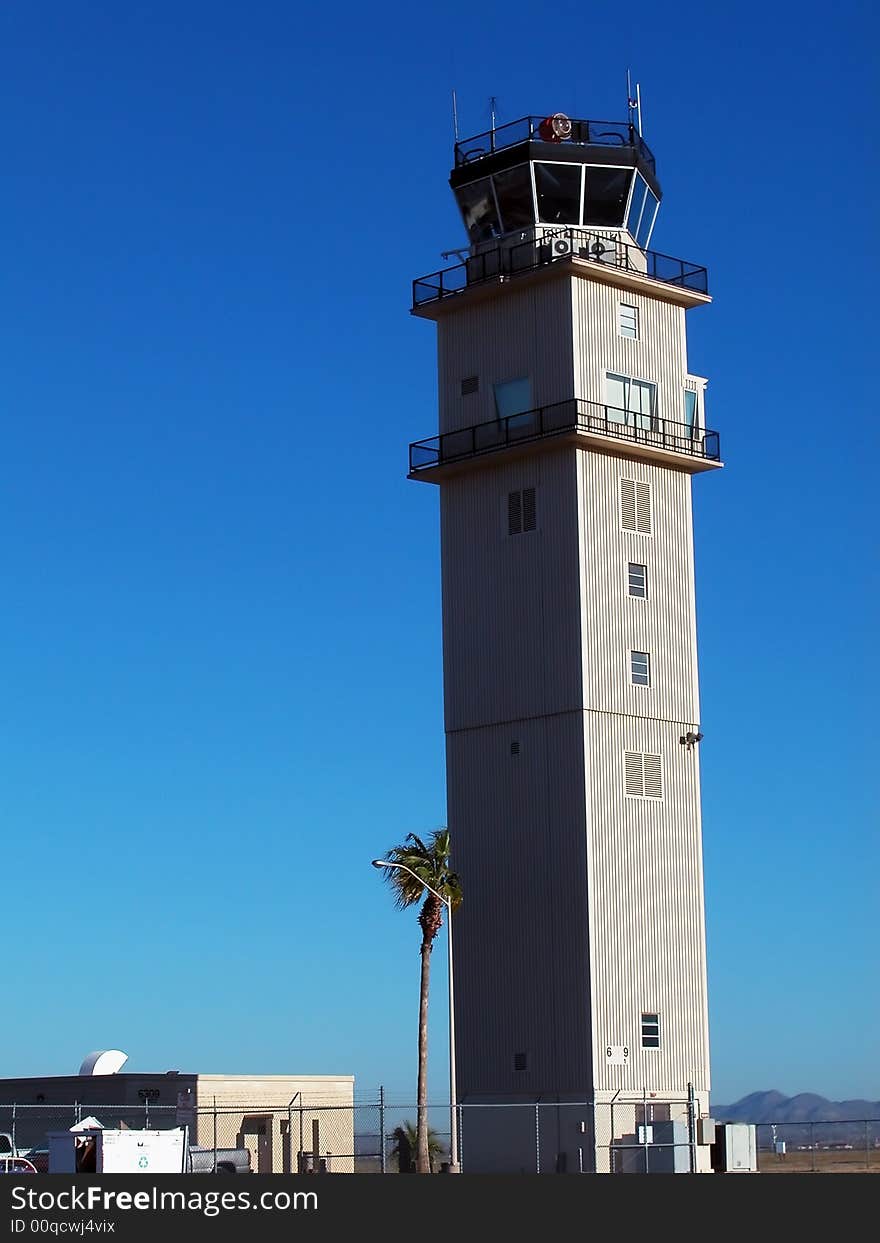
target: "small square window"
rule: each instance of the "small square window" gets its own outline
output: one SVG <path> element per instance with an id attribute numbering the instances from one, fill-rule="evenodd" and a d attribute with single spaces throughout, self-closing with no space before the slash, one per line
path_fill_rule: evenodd
<path id="1" fill-rule="evenodd" d="M 479 376 L 471 376 L 462 379 L 460 385 L 461 396 L 464 396 L 476 394 L 479 390 Z"/>
<path id="2" fill-rule="evenodd" d="M 647 569 L 646 565 L 637 563 L 629 563 L 628 568 L 628 594 L 633 597 L 647 599 Z"/>
<path id="3" fill-rule="evenodd" d="M 630 666 L 631 670 L 631 680 L 634 685 L 646 686 L 650 686 L 650 657 L 648 653 L 633 650 L 630 654 L 631 656 Z"/>
<path id="4" fill-rule="evenodd" d="M 494 383 L 493 388 L 497 418 L 501 420 L 527 412 L 532 409 L 531 383 L 529 377 L 523 377 L 506 381 Z"/>
<path id="5" fill-rule="evenodd" d="M 651 1049 L 660 1049 L 660 1019 L 658 1013 L 643 1013 L 641 1017 L 641 1042 L 642 1048 Z"/>
<path id="6" fill-rule="evenodd" d="M 639 312 L 636 306 L 621 303 L 619 306 L 619 334 L 624 337 L 635 339 L 639 338 Z"/>

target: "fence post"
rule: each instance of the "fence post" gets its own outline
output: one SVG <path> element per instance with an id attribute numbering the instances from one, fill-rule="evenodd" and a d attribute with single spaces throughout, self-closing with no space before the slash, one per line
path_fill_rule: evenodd
<path id="1" fill-rule="evenodd" d="M 380 1146 L 380 1171 L 383 1175 L 387 1172 L 386 1167 L 386 1144 L 385 1121 L 385 1100 L 384 1087 L 380 1085 L 379 1092 L 379 1114 Z"/>
<path id="2" fill-rule="evenodd" d="M 463 1137 L 462 1118 L 462 1105 L 459 1101 L 457 1108 L 458 1145 L 459 1149 L 459 1165 L 460 1173 L 464 1171 L 462 1137 Z"/>
<path id="3" fill-rule="evenodd" d="M 815 1136 L 815 1130 L 814 1123 L 810 1122 L 810 1138 L 811 1160 L 811 1166 L 812 1172 L 816 1172 L 816 1159 Z"/>
<path id="4" fill-rule="evenodd" d="M 213 1098 L 213 1172 L 217 1173 L 217 1111 L 216 1094 Z"/>
<path id="5" fill-rule="evenodd" d="M 693 1084 L 688 1082 L 688 1127 L 690 1158 L 690 1171 L 692 1174 L 697 1172 L 696 1160 L 696 1122 L 695 1097 Z"/>
<path id="6" fill-rule="evenodd" d="M 11 1133 L 12 1151 L 12 1155 L 17 1154 L 16 1123 L 16 1104 L 14 1103 L 12 1107 Z M 867 1123 L 866 1125 L 866 1154 L 867 1152 Z"/>
<path id="7" fill-rule="evenodd" d="M 536 1153 L 536 1173 L 540 1174 L 540 1121 L 539 1114 L 540 1106 L 538 1102 L 535 1103 L 535 1131 Z"/>

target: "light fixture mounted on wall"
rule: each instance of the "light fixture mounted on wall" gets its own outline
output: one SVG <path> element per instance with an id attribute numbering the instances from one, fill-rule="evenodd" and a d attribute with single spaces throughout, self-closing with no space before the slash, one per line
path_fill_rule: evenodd
<path id="1" fill-rule="evenodd" d="M 702 732 L 696 732 L 689 731 L 679 739 L 680 744 L 686 746 L 688 750 L 692 749 L 694 745 L 701 742 L 704 736 Z"/>

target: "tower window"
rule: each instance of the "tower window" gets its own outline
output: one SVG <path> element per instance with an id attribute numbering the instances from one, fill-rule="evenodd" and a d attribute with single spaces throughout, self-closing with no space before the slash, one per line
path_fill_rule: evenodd
<path id="1" fill-rule="evenodd" d="M 512 536 L 536 530 L 536 503 L 535 488 L 534 487 L 508 493 L 508 534 Z"/>
<path id="2" fill-rule="evenodd" d="M 645 430 L 656 430 L 655 416 L 656 410 L 656 385 L 652 382 L 606 372 L 606 417 L 609 423 L 618 423 Z"/>
<path id="3" fill-rule="evenodd" d="M 496 411 L 498 419 L 505 419 L 532 410 L 531 382 L 527 376 L 496 383 L 493 386 Z"/>
<path id="4" fill-rule="evenodd" d="M 461 396 L 473 395 L 479 391 L 479 376 L 470 376 L 461 380 L 460 387 Z"/>
<path id="5" fill-rule="evenodd" d="M 662 782 L 662 756 L 655 754 L 626 751 L 624 755 L 625 767 L 625 794 L 629 797 L 644 799 L 663 799 Z"/>
<path id="6" fill-rule="evenodd" d="M 624 530 L 647 535 L 652 534 L 651 483 L 646 481 L 620 478 L 620 499 L 621 525 Z"/>
<path id="7" fill-rule="evenodd" d="M 643 1049 L 660 1049 L 660 1019 L 659 1014 L 646 1012 L 641 1014 L 641 1043 Z"/>
<path id="8" fill-rule="evenodd" d="M 630 654 L 630 662 L 631 680 L 634 685 L 645 686 L 651 686 L 650 669 L 650 658 L 649 653 L 633 650 Z"/>
<path id="9" fill-rule="evenodd" d="M 636 563 L 628 563 L 628 594 L 633 597 L 647 599 L 647 565 Z"/>
<path id="10" fill-rule="evenodd" d="M 639 309 L 635 306 L 621 303 L 619 306 L 619 334 L 624 337 L 634 339 L 638 339 L 639 335 Z"/>

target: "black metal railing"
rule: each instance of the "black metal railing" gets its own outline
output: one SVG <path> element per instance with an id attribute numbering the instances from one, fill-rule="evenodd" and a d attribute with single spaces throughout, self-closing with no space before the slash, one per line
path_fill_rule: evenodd
<path id="1" fill-rule="evenodd" d="M 421 471 L 497 451 L 515 445 L 572 432 L 593 433 L 711 461 L 720 461 L 720 438 L 717 432 L 649 415 L 643 415 L 599 403 L 577 399 L 568 400 L 412 443 L 409 448 L 410 474 L 417 474 Z"/>
<path id="2" fill-rule="evenodd" d="M 703 294 L 708 294 L 708 275 L 705 267 L 654 251 L 643 251 L 637 246 L 617 240 L 619 236 L 577 227 L 546 232 L 523 240 L 499 239 L 498 243 L 467 257 L 462 263 L 413 280 L 413 307 L 417 308 L 461 292 L 467 288 L 503 277 L 536 270 L 554 262 L 574 258 L 613 267 Z"/>
<path id="3" fill-rule="evenodd" d="M 536 116 L 528 116 L 455 143 L 455 162 L 458 167 L 526 141 L 544 141 L 541 132 L 542 123 L 548 118 Z M 571 134 L 567 138 L 551 140 L 561 145 L 590 145 L 624 147 L 632 147 L 652 172 L 656 173 L 656 161 L 650 149 L 632 123 L 571 119 Z"/>

